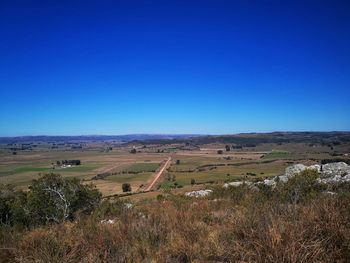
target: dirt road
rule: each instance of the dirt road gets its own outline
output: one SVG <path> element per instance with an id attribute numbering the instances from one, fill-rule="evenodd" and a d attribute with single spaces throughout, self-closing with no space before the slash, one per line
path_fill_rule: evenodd
<path id="1" fill-rule="evenodd" d="M 150 191 L 154 185 L 160 177 L 164 171 L 167 167 L 171 160 L 171 157 L 168 158 L 168 159 L 159 171 L 159 172 L 155 174 L 154 178 L 150 184 L 146 189 L 146 191 Z"/>

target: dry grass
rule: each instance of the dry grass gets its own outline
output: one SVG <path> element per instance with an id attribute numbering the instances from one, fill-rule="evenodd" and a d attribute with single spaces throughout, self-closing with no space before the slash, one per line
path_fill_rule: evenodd
<path id="1" fill-rule="evenodd" d="M 75 222 L 41 228 L 25 232 L 11 241 L 15 250 L 11 258 L 16 262 L 296 262 L 350 262 L 350 197 L 345 195 L 327 196 L 322 194 L 310 201 L 293 205 L 272 199 L 266 201 L 260 193 L 241 188 L 232 192 L 216 192 L 211 199 L 192 199 L 179 196 L 170 195 L 157 198 L 158 200 L 139 202 L 133 209 L 126 209 L 120 199 L 112 203 L 104 203 L 91 217 L 82 217 Z M 100 224 L 99 220 L 107 218 L 114 219 L 115 223 L 111 225 Z"/>

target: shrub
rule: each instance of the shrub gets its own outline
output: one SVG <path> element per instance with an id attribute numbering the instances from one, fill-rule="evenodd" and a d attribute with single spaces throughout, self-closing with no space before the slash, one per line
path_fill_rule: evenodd
<path id="1" fill-rule="evenodd" d="M 301 201 L 305 201 L 315 197 L 318 193 L 324 190 L 321 185 L 317 183 L 316 179 L 318 178 L 317 171 L 313 170 L 303 170 L 300 174 L 296 175 L 288 180 L 288 182 L 284 183 L 280 182 L 276 189 L 278 195 L 281 200 L 295 204 Z"/>
<path id="2" fill-rule="evenodd" d="M 138 151 L 134 148 L 130 150 L 131 155 L 132 154 L 136 154 L 137 152 Z"/>
<path id="3" fill-rule="evenodd" d="M 194 178 L 192 178 L 191 181 L 191 185 L 193 186 L 196 182 Z"/>
<path id="4" fill-rule="evenodd" d="M 8 224 L 20 227 L 28 227 L 54 222 L 59 223 L 68 219 L 74 219 L 76 213 L 79 211 L 86 214 L 91 212 L 98 204 L 102 195 L 93 185 L 83 185 L 76 179 L 64 178 L 55 174 L 45 174 L 37 180 L 34 180 L 28 192 L 16 191 L 12 188 L 8 186 L 0 186 L 0 224 Z"/>
<path id="5" fill-rule="evenodd" d="M 128 183 L 124 183 L 123 182 L 122 187 L 123 192 L 131 192 L 132 190 L 131 185 Z"/>

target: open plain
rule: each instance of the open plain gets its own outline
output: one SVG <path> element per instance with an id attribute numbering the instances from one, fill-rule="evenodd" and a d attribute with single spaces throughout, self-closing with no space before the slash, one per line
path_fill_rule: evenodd
<path id="1" fill-rule="evenodd" d="M 87 184 L 92 183 L 106 196 L 119 195 L 123 193 L 122 185 L 128 182 L 131 186 L 131 193 L 137 193 L 139 199 L 141 194 L 150 190 L 159 192 L 196 185 L 203 188 L 207 185 L 219 184 L 244 179 L 255 181 L 282 174 L 287 166 L 296 163 L 303 163 L 307 165 L 316 164 L 328 159 L 337 159 L 349 160 L 349 142 L 336 140 L 340 136 L 336 134 L 330 143 L 315 143 L 306 136 L 302 139 L 293 141 L 293 136 L 284 135 L 290 142 L 265 142 L 260 140 L 268 135 L 260 134 L 253 137 L 248 134 L 240 136 L 251 143 L 223 143 L 221 138 L 207 141 L 202 138 L 183 140 L 160 140 L 120 142 L 108 141 L 82 141 L 78 143 L 66 142 L 44 142 L 36 141 L 1 144 L 0 149 L 0 173 L 1 183 L 12 184 L 21 189 L 26 189 L 33 179 L 37 179 L 41 174 L 53 173 L 68 177 L 78 178 Z M 56 163 L 65 160 L 81 160 L 81 165 L 61 166 Z M 152 186 L 150 186 L 155 176 L 170 157 L 169 162 Z M 326 139 L 330 135 L 321 133 L 320 138 Z M 233 141 L 238 140 L 232 136 Z"/>

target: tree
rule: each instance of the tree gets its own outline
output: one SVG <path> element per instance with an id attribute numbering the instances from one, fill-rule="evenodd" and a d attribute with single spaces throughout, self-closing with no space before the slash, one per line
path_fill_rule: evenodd
<path id="1" fill-rule="evenodd" d="M 130 153 L 135 154 L 136 154 L 137 150 L 134 148 L 130 150 Z"/>
<path id="2" fill-rule="evenodd" d="M 29 189 L 27 204 L 32 217 L 39 223 L 54 222 L 58 223 L 69 219 L 73 219 L 76 212 L 81 211 L 87 213 L 92 211 L 98 204 L 101 198 L 101 194 L 93 185 L 82 185 L 78 179 L 64 178 L 56 174 L 46 174 L 37 180 L 34 180 Z"/>
<path id="3" fill-rule="evenodd" d="M 195 179 L 193 177 L 191 180 L 191 185 L 193 186 L 195 183 Z"/>
<path id="4" fill-rule="evenodd" d="M 14 200 L 15 196 L 15 193 L 14 188 L 9 185 L 6 185 L 0 184 L 0 224 L 9 224 L 11 219 L 11 204 Z"/>
<path id="5" fill-rule="evenodd" d="M 225 146 L 226 151 L 230 151 L 231 147 L 228 145 Z"/>
<path id="6" fill-rule="evenodd" d="M 0 184 L 0 225 L 14 225 L 22 227 L 23 226 L 27 227 L 30 226 L 31 218 L 28 210 L 26 205 L 27 201 L 27 193 L 23 191 L 19 190 L 15 190 L 13 186 L 9 185 Z"/>
<path id="7" fill-rule="evenodd" d="M 123 182 L 122 187 L 123 192 L 131 192 L 132 190 L 131 185 L 128 183 L 124 183 Z"/>
<path id="8" fill-rule="evenodd" d="M 176 160 L 176 165 L 179 165 L 180 164 L 180 160 Z"/>
<path id="9" fill-rule="evenodd" d="M 223 154 L 223 151 L 222 150 L 218 150 L 217 153 L 218 154 Z"/>

